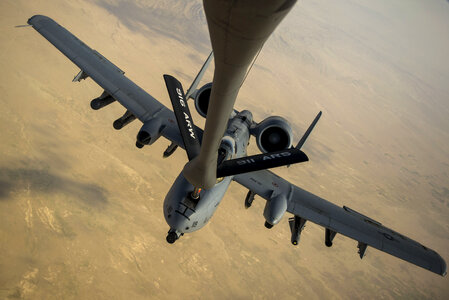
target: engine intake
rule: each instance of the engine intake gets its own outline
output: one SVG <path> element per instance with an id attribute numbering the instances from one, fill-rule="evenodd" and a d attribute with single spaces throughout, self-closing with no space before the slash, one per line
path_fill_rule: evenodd
<path id="1" fill-rule="evenodd" d="M 194 99 L 195 105 L 195 107 L 197 111 L 202 117 L 206 118 L 211 92 L 212 87 L 212 83 L 208 83 L 203 86 L 197 91 Z"/>
<path id="2" fill-rule="evenodd" d="M 267 118 L 252 128 L 251 132 L 256 138 L 257 145 L 259 149 L 262 153 L 274 152 L 291 148 L 292 142 L 293 137 L 291 128 L 288 122 L 284 118 L 277 116 L 272 116 Z"/>

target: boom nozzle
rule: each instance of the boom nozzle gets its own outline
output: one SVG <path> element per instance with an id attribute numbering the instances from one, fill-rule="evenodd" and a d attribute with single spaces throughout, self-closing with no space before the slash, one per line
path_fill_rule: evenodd
<path id="1" fill-rule="evenodd" d="M 198 200 L 200 196 L 200 193 L 202 189 L 200 188 L 195 187 L 191 194 L 191 196 L 194 200 Z"/>

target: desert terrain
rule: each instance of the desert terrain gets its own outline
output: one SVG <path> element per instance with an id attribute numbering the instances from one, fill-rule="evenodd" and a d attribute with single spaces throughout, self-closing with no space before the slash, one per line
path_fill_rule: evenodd
<path id="1" fill-rule="evenodd" d="M 99 111 L 92 111 L 88 103 L 103 92 L 90 78 L 76 83 L 70 82 L 80 70 L 32 28 L 15 28 L 37 13 L 52 18 L 125 71 L 128 77 L 168 107 L 169 100 L 161 74 L 173 74 L 188 88 L 211 49 L 201 1 L 47 0 L 43 1 L 1 0 L 0 9 L 0 299 L 324 299 L 383 298 L 448 299 L 449 280 L 371 248 L 362 261 L 357 254 L 356 242 L 337 234 L 332 249 L 324 246 L 324 228 L 308 222 L 297 247 L 291 246 L 287 215 L 270 231 L 264 227 L 263 209 L 266 201 L 258 197 L 248 211 L 242 206 L 247 190 L 233 183 L 209 224 L 200 231 L 183 237 L 172 246 L 164 240 L 168 229 L 161 211 L 165 195 L 187 160 L 185 152 L 178 150 L 168 159 L 162 159 L 162 153 L 170 142 L 162 138 L 150 147 L 135 148 L 135 137 L 141 125 L 137 121 L 117 132 L 111 125 L 125 110 L 116 103 Z M 309 162 L 288 168 L 278 168 L 275 172 L 305 189 L 339 205 L 346 205 L 435 250 L 449 263 L 449 9 L 449 2 L 442 0 L 375 1 L 358 0 L 325 1 L 299 1 L 266 44 L 241 90 L 236 103 L 236 109 L 250 109 L 258 122 L 271 115 L 281 115 L 291 122 L 295 137 L 299 139 L 318 111 L 323 110 L 323 116 L 303 149 L 310 158 Z M 205 123 L 197 113 L 193 115 L 198 126 Z M 212 81 L 212 70 L 208 70 L 203 82 Z M 258 153 L 253 139 L 249 149 L 251 154 Z"/>

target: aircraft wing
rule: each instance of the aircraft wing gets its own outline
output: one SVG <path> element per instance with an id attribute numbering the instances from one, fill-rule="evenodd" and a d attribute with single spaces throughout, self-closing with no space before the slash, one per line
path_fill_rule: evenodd
<path id="1" fill-rule="evenodd" d="M 184 148 L 184 144 L 177 125 L 176 119 L 172 111 L 166 107 L 125 76 L 123 71 L 121 70 L 97 51 L 92 49 L 60 25 L 50 18 L 42 15 L 36 15 L 27 20 L 29 24 L 82 70 L 73 81 L 78 81 L 87 77 L 91 77 L 94 81 L 104 89 L 105 93 L 110 95 L 141 121 L 145 122 L 157 117 L 161 119 L 163 127 L 161 134 L 178 145 Z M 197 130 L 201 138 L 202 131 Z"/>
<path id="2" fill-rule="evenodd" d="M 442 275 L 446 274 L 446 265 L 443 259 L 434 251 L 406 237 L 383 226 L 379 223 L 348 208 L 341 208 L 290 183 L 269 171 L 265 170 L 237 175 L 233 179 L 262 197 L 268 200 L 277 195 L 284 193 L 288 200 L 288 211 L 295 215 L 347 236 L 365 244 Z M 110 95 L 141 121 L 146 122 L 155 118 L 159 118 L 163 124 L 162 136 L 184 148 L 184 144 L 178 128 L 174 113 L 126 77 L 123 71 L 99 53 L 89 47 L 60 25 L 46 16 L 37 15 L 27 20 L 29 24 L 82 70 L 74 80 L 79 80 L 90 77 Z M 197 127 L 197 132 L 201 141 L 203 131 Z"/>
<path id="3" fill-rule="evenodd" d="M 378 222 L 363 215 L 347 207 L 340 207 L 294 185 L 268 170 L 264 170 L 255 172 L 237 175 L 233 179 L 264 199 L 269 200 L 280 194 L 284 194 L 287 198 L 288 202 L 287 211 L 301 218 L 305 219 L 322 226 L 334 232 L 344 235 L 364 244 L 390 254 L 399 258 L 443 276 L 446 274 L 446 264 L 439 254 L 415 241 L 396 232 L 382 225 Z"/>

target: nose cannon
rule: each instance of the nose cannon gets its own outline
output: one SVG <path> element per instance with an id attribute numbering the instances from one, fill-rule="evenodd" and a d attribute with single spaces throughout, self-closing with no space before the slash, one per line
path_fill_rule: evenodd
<path id="1" fill-rule="evenodd" d="M 184 177 L 181 173 L 176 180 L 167 194 L 164 203 L 164 215 L 167 223 L 170 227 L 166 239 L 168 243 L 172 244 L 182 236 L 186 232 L 194 231 L 195 227 L 199 227 L 197 217 L 201 209 L 198 204 L 205 193 L 200 190 L 194 188 Z"/>
<path id="2" fill-rule="evenodd" d="M 185 233 L 190 233 L 198 230 L 205 226 L 212 217 L 227 189 L 232 179 L 228 177 L 219 182 L 212 188 L 208 190 L 195 190 L 194 186 L 189 183 L 181 172 L 170 189 L 164 201 L 164 214 L 166 222 L 170 227 L 166 239 L 168 243 L 173 243 L 181 237 Z"/>
<path id="3" fill-rule="evenodd" d="M 174 229 L 170 229 L 167 235 L 166 240 L 168 243 L 172 244 L 181 237 L 184 233 L 181 233 Z"/>

